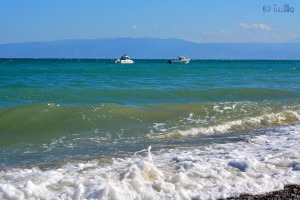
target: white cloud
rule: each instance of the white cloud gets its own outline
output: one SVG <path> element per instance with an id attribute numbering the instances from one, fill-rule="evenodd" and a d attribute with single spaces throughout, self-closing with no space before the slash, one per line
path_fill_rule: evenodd
<path id="1" fill-rule="evenodd" d="M 266 31 L 270 31 L 271 29 L 271 27 L 267 25 L 263 24 L 253 24 L 252 26 L 256 29 Z"/>
<path id="2" fill-rule="evenodd" d="M 272 29 L 271 26 L 264 24 L 253 24 L 241 23 L 240 22 L 239 27 L 245 30 L 255 30 L 270 31 Z"/>
<path id="3" fill-rule="evenodd" d="M 135 25 L 133 25 L 132 24 L 131 29 L 135 30 L 139 28 Z"/>
<path id="4" fill-rule="evenodd" d="M 218 29 L 220 30 L 206 30 L 201 32 L 202 35 L 207 36 L 223 37 L 231 37 L 233 34 L 230 32 L 223 29 Z"/>
<path id="5" fill-rule="evenodd" d="M 252 28 L 251 25 L 244 23 L 240 23 L 239 26 L 240 28 L 245 29 L 251 29 Z"/>
<path id="6" fill-rule="evenodd" d="M 195 38 L 191 38 L 187 39 L 190 41 L 199 42 L 230 42 L 234 40 L 237 36 L 237 34 L 233 32 L 223 29 L 212 29 L 208 30 L 204 30 L 200 32 L 201 38 L 197 39 Z"/>
<path id="7" fill-rule="evenodd" d="M 287 34 L 287 40 L 290 42 L 300 42 L 300 35 L 295 34 L 291 33 Z"/>
<path id="8" fill-rule="evenodd" d="M 195 37 L 187 39 L 190 41 L 199 42 L 251 42 L 270 43 L 293 42 L 300 42 L 300 34 L 291 32 L 289 33 L 281 30 L 279 31 L 266 24 L 254 24 L 240 23 L 238 25 L 239 29 L 228 30 L 224 29 L 217 29 L 203 30 L 198 34 L 200 35 Z"/>

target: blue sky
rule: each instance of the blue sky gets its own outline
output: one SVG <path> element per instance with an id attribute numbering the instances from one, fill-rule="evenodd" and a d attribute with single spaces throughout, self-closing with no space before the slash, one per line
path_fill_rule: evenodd
<path id="1" fill-rule="evenodd" d="M 0 0 L 0 44 L 21 42 L 46 41 L 69 39 L 91 39 L 104 38 L 127 37 L 178 38 L 198 42 L 276 42 L 300 42 L 300 1 L 296 0 L 207 0 L 105 0 L 50 0 L 46 1 L 40 0 Z M 285 5 L 294 8 L 294 12 L 275 12 L 274 8 L 279 9 Z"/>

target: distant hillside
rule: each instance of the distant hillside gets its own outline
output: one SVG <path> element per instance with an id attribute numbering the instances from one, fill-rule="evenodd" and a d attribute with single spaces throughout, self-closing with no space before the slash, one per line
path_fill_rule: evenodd
<path id="1" fill-rule="evenodd" d="M 4 44 L 0 45 L 0 58 L 117 58 L 125 53 L 136 59 L 144 59 L 149 58 L 153 59 L 172 58 L 176 58 L 179 54 L 194 59 L 300 59 L 300 43 L 284 43 L 272 44 L 250 43 L 196 43 L 178 39 L 165 39 L 143 38 L 115 38 L 113 39 L 79 40 L 67 40 L 47 42 L 38 42 L 22 43 Z"/>

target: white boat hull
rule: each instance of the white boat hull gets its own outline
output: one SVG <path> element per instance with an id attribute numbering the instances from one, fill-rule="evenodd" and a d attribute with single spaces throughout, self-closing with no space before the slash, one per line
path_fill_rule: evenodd
<path id="1" fill-rule="evenodd" d="M 117 59 L 115 62 L 115 63 L 120 64 L 132 64 L 135 62 L 132 60 L 123 60 Z"/>
<path id="2" fill-rule="evenodd" d="M 187 59 L 183 60 L 176 60 L 173 62 L 177 63 L 181 63 L 188 64 L 189 63 L 191 59 Z"/>

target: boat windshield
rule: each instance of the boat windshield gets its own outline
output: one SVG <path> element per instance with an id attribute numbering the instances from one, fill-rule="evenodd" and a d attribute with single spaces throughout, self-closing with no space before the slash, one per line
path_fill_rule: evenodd
<path id="1" fill-rule="evenodd" d="M 121 59 L 124 60 L 129 60 L 130 59 L 129 56 L 123 55 L 125 56 L 121 56 Z"/>

